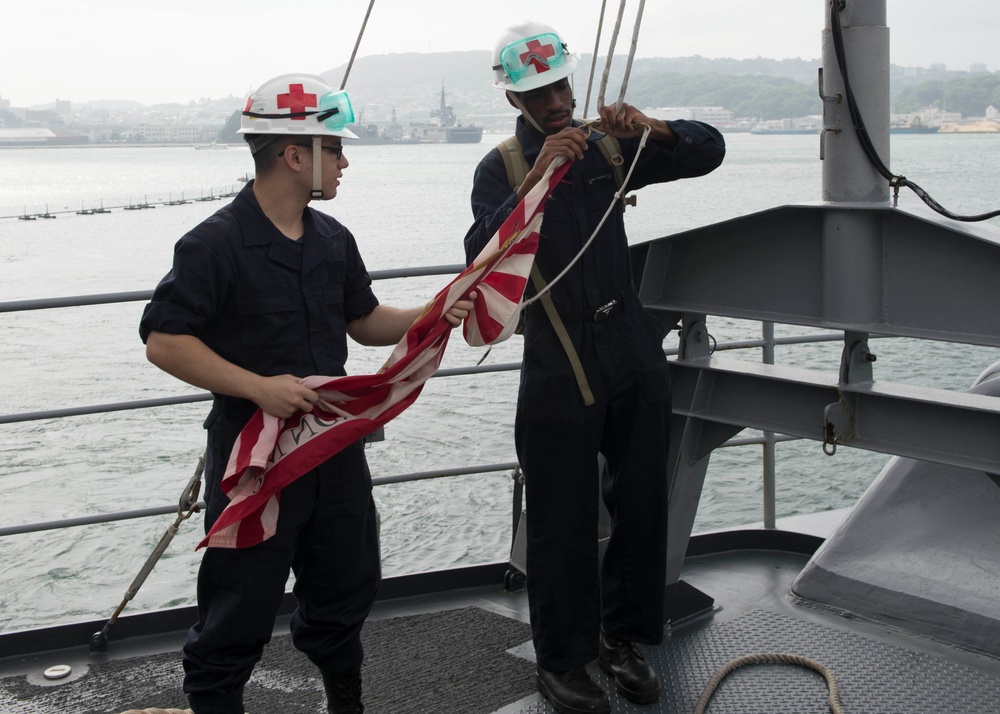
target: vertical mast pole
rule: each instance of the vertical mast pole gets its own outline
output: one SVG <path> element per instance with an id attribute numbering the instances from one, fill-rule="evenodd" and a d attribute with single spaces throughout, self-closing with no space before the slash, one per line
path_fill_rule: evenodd
<path id="1" fill-rule="evenodd" d="M 844 81 L 838 64 L 831 23 L 831 2 L 840 2 L 839 14 L 845 46 L 847 73 L 851 88 L 873 144 L 885 164 L 889 164 L 889 30 L 886 24 L 886 0 L 823 0 L 826 19 L 823 35 L 823 70 L 820 82 L 820 93 L 823 98 L 823 132 L 821 136 L 823 200 L 835 202 L 867 202 L 885 204 L 889 201 L 889 186 L 868 159 L 859 141 L 844 95 Z"/>

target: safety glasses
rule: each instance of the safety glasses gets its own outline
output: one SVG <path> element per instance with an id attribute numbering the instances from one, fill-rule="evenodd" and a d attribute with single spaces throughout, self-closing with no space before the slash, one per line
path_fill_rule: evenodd
<path id="1" fill-rule="evenodd" d="M 558 36 L 553 33 L 543 33 L 507 45 L 501 52 L 499 57 L 501 66 L 514 85 L 527 74 L 532 67 L 535 75 L 560 66 L 564 63 L 566 55 L 566 49 Z"/>

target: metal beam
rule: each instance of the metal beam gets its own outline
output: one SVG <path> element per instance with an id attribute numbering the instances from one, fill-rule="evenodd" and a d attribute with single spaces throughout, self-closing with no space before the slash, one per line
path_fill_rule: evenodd
<path id="1" fill-rule="evenodd" d="M 1000 230 L 996 226 L 960 224 L 924 210 L 906 211 L 884 207 L 840 204 L 784 206 L 648 242 L 639 297 L 646 306 L 660 314 L 699 313 L 858 332 L 938 340 L 1000 347 L 1000 311 L 995 307 L 1000 296 Z"/>
<path id="2" fill-rule="evenodd" d="M 971 392 L 960 392 L 882 382 L 842 383 L 836 373 L 754 363 L 715 355 L 711 358 L 672 361 L 673 413 L 700 421 L 741 426 L 821 441 L 828 448 L 844 445 L 993 473 L 1000 473 L 1000 398 Z"/>

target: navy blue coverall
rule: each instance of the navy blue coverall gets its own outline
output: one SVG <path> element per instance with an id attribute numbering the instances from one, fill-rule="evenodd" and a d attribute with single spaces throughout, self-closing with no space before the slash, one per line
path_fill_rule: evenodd
<path id="1" fill-rule="evenodd" d="M 670 401 L 667 365 L 663 350 L 664 327 L 641 306 L 633 281 L 622 211 L 614 211 L 589 249 L 550 293 L 582 364 L 596 403 L 586 407 L 569 360 L 539 302 L 525 310 L 523 363 L 515 425 L 515 447 L 525 478 L 527 525 L 527 585 L 533 638 L 538 665 L 549 671 L 563 671 L 584 665 L 597 657 L 599 626 L 617 640 L 656 645 L 662 640 L 666 558 L 667 476 Z M 545 282 L 552 279 L 568 265 L 593 232 L 618 189 L 610 166 L 591 138 L 583 159 L 574 163 L 545 206 L 536 263 Z M 669 121 L 680 141 L 672 148 L 651 140 L 641 154 L 628 188 L 705 175 L 721 164 L 726 150 L 718 130 L 697 121 Z M 474 222 L 465 238 L 466 261 L 471 262 L 517 204 L 500 152 L 494 148 L 477 166 L 471 198 Z M 519 117 L 515 128 L 527 163 L 533 166 L 545 137 Z M 598 492 L 602 495 L 611 517 L 611 532 L 600 572 L 598 565 Z M 638 138 L 620 140 L 626 172 L 637 152 Z M 607 459 L 607 478 L 600 478 L 598 453 Z M 529 281 L 527 296 L 536 292 Z"/>
<path id="2" fill-rule="evenodd" d="M 256 546 L 242 549 L 206 548 L 198 577 L 199 621 L 191 628 L 183 653 L 184 689 L 196 711 L 243 713 L 242 690 L 271 635 L 290 569 L 295 575 L 296 610 L 290 625 L 294 644 L 327 675 L 340 676 L 359 672 L 363 657 L 360 632 L 373 603 L 381 575 L 376 518 L 371 479 L 361 441 L 357 442 L 282 490 L 276 535 Z M 305 235 L 295 242 L 282 234 L 262 212 L 249 183 L 228 205 L 189 232 L 176 244 L 172 269 L 159 283 L 141 319 L 140 335 L 144 342 L 151 331 L 196 336 L 223 358 L 259 375 L 344 375 L 347 356 L 347 323 L 371 313 L 378 303 L 353 235 L 334 218 L 307 207 L 304 215 Z M 209 435 L 205 469 L 206 533 L 229 501 L 219 488 L 235 438 L 257 408 L 253 402 L 217 394 L 205 425 Z"/>

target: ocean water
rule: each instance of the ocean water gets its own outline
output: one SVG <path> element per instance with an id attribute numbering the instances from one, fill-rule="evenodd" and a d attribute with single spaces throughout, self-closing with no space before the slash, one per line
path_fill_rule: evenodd
<path id="1" fill-rule="evenodd" d="M 0 301 L 151 289 L 169 268 L 173 244 L 183 232 L 219 208 L 221 202 L 193 200 L 238 189 L 253 165 L 245 148 L 198 152 L 190 147 L 0 149 Z M 9 526 L 176 503 L 203 449 L 206 403 L 0 426 L 0 525 Z M 348 149 L 349 166 L 336 199 L 320 205 L 354 231 L 370 270 L 463 262 L 462 239 L 470 221 L 468 198 L 475 163 L 500 137 L 487 135 L 480 145 L 359 146 Z M 142 303 L 0 314 L 0 415 L 196 392 L 147 363 L 136 331 Z M 109 616 L 173 518 L 162 517 L 0 539 L 0 631 Z M 817 201 L 822 193 L 818 137 L 730 135 L 726 164 L 709 177 L 645 189 L 626 217 L 632 242 L 640 242 L 779 205 Z M 379 487 L 375 493 L 383 518 L 383 561 L 387 575 L 504 559 L 509 550 L 512 483 L 509 472 Z M 367 451 L 374 477 L 515 459 L 511 434 L 517 382 L 515 373 L 430 380 L 416 404 L 386 427 L 386 439 Z M 1000 207 L 1000 136 L 992 135 L 893 136 L 891 165 L 955 213 L 980 213 Z M 888 460 L 883 456 L 844 448 L 827 458 L 818 443 L 794 442 L 777 445 L 778 517 L 850 506 Z M 900 341 L 878 343 L 877 378 L 963 390 L 998 357 L 995 350 Z M 760 448 L 721 449 L 712 459 L 695 529 L 705 530 L 761 521 Z M 185 523 L 126 613 L 192 603 L 202 524 L 199 516 Z M 444 367 L 518 361 L 521 347 L 518 336 L 487 351 L 468 347 L 455 335 L 445 356 Z M 376 283 L 381 301 L 413 306 L 431 298 L 449 279 L 442 277 Z M 778 361 L 836 369 L 840 343 L 779 349 Z M 377 370 L 391 350 L 354 347 L 347 369 L 353 374 Z M 758 336 L 756 325 L 717 320 L 709 325 L 717 340 Z M 190 203 L 124 212 L 119 206 L 184 198 Z M 20 221 L 14 215 L 49 212 L 58 218 Z M 115 207 L 107 214 L 77 215 L 77 209 Z M 921 205 L 913 194 L 902 193 L 901 206 Z M 801 328 L 777 326 L 778 335 L 801 334 Z"/>

